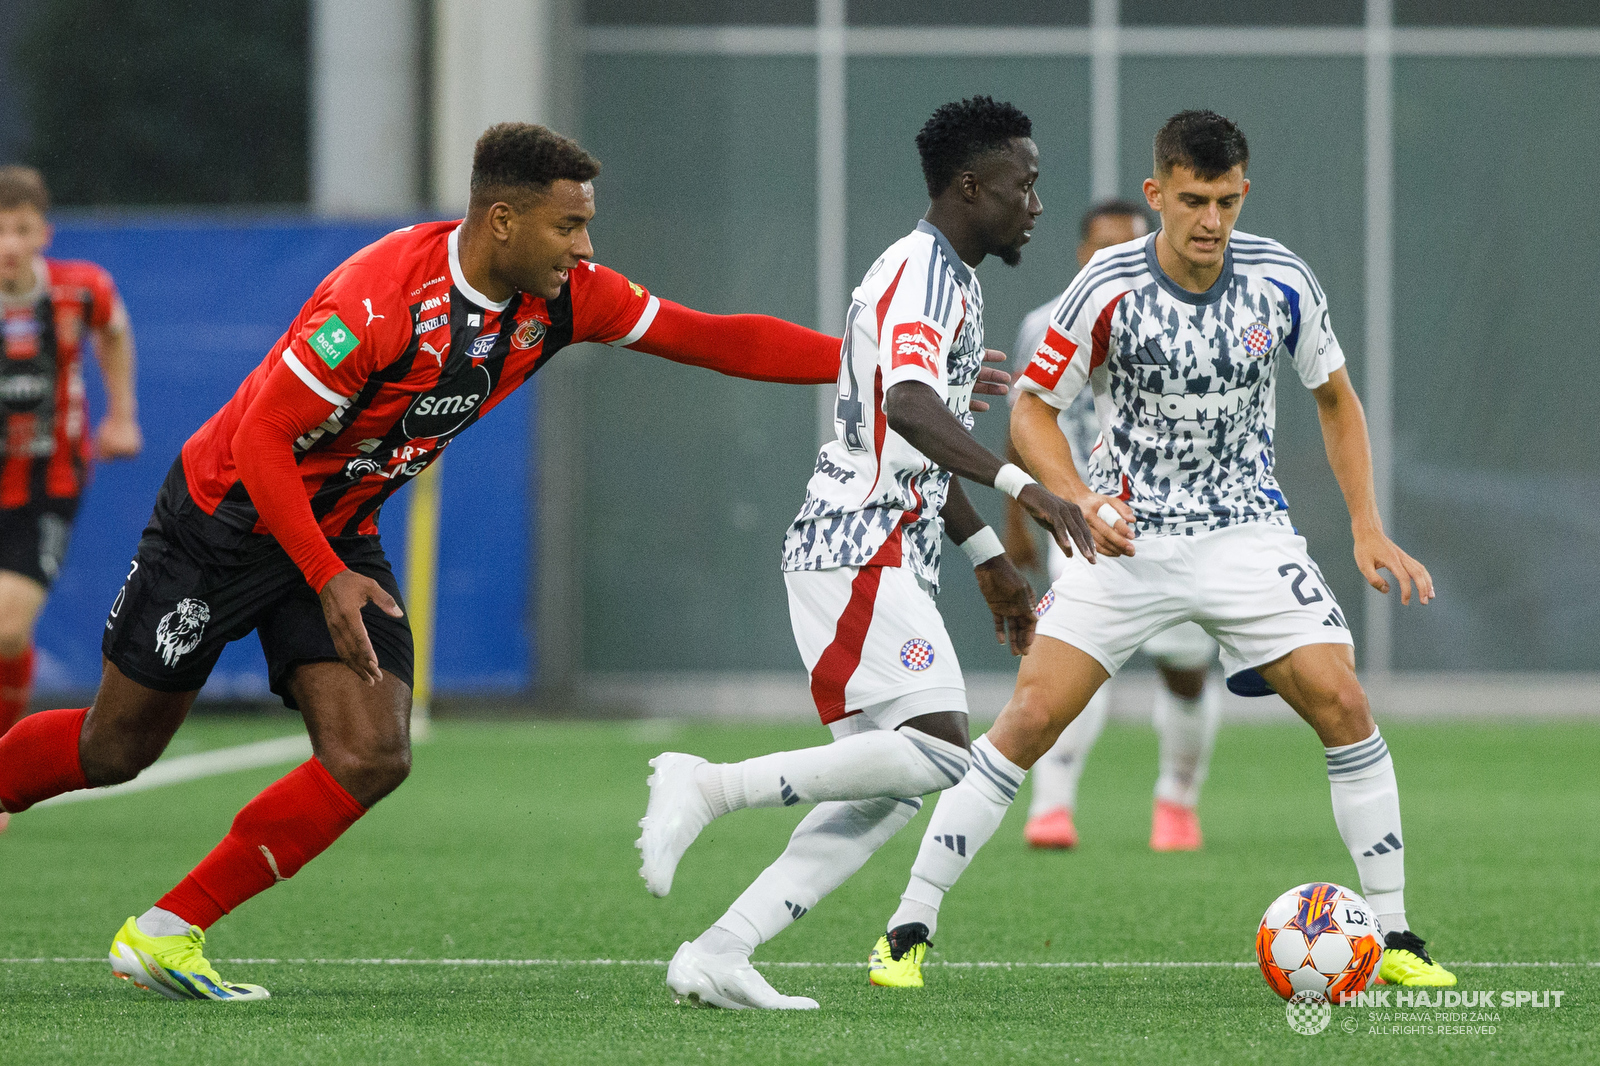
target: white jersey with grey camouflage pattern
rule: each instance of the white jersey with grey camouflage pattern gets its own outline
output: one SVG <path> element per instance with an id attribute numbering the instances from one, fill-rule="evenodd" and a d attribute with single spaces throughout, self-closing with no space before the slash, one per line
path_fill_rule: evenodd
<path id="1" fill-rule="evenodd" d="M 1278 242 L 1236 231 L 1229 242 L 1221 275 L 1205 293 L 1187 292 L 1164 274 L 1155 258 L 1158 233 L 1099 251 L 1055 304 L 1047 330 L 1029 363 L 1020 385 L 1060 409 L 1068 409 L 1087 381 L 1092 389 L 1101 442 L 1090 461 L 1090 485 L 1096 492 L 1125 499 L 1136 514 L 1141 532 L 1193 534 L 1252 521 L 1289 525 L 1287 502 L 1273 475 L 1276 372 L 1280 361 L 1290 361 L 1306 389 L 1318 388 L 1346 361 L 1329 323 L 1326 297 L 1309 266 Z"/>
<path id="2" fill-rule="evenodd" d="M 916 576 L 937 590 L 943 523 L 939 515 L 947 498 L 950 476 L 888 427 L 883 402 L 892 385 L 913 380 L 934 388 L 965 427 L 971 430 L 970 400 L 983 360 L 982 292 L 975 275 L 936 228 L 924 221 L 880 256 L 856 288 L 847 318 L 835 412 L 836 437 L 821 448 L 802 508 L 784 537 L 782 570 L 820 570 L 873 564 L 910 566 Z"/>

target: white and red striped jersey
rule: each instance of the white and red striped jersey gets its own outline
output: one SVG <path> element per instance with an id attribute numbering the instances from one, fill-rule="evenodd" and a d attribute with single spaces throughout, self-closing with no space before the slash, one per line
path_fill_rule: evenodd
<path id="1" fill-rule="evenodd" d="M 869 565 L 906 566 L 936 589 L 943 524 L 939 516 L 947 496 L 950 476 L 888 427 L 884 403 L 889 388 L 903 381 L 918 381 L 934 388 L 965 427 L 971 429 L 970 399 L 984 356 L 981 289 L 972 269 L 962 262 L 942 232 L 925 221 L 894 244 L 875 262 L 853 294 L 842 349 L 835 422 L 836 438 L 822 446 L 803 506 L 785 536 L 782 567 L 786 572 Z"/>
<path id="2" fill-rule="evenodd" d="M 1022 377 L 1021 387 L 1065 411 L 1087 382 L 1092 389 L 1101 442 L 1090 457 L 1090 485 L 1097 493 L 1124 498 L 1136 514 L 1141 532 L 1192 534 L 1252 521 L 1289 525 L 1288 505 L 1274 477 L 1275 381 L 1280 358 L 1291 362 L 1305 388 L 1318 388 L 1346 361 L 1330 325 L 1326 296 L 1308 265 L 1278 242 L 1236 231 L 1230 239 L 1221 275 L 1206 293 L 1189 292 L 1169 279 L 1156 261 L 1156 234 L 1098 251 L 1055 304 L 1049 325 Z"/>

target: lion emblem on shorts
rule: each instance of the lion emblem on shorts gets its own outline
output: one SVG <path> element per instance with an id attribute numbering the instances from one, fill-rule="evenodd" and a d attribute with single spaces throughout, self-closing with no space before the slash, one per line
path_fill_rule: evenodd
<path id="1" fill-rule="evenodd" d="M 201 642 L 205 626 L 210 620 L 210 607 L 200 599 L 186 598 L 177 602 L 176 609 L 166 614 L 159 622 L 156 637 L 156 651 L 160 653 L 166 666 L 175 667 L 180 659 L 197 648 Z"/>

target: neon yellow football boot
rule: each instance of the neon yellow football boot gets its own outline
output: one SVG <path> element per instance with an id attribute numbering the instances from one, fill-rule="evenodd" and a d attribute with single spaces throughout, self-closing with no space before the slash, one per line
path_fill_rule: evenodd
<path id="1" fill-rule="evenodd" d="M 1425 941 L 1409 930 L 1402 932 L 1391 932 L 1387 934 L 1378 975 L 1387 984 L 1415 987 L 1450 987 L 1457 983 L 1456 977 L 1433 960 L 1424 947 Z"/>
<path id="2" fill-rule="evenodd" d="M 879 939 L 869 955 L 869 983 L 875 986 L 901 988 L 920 988 L 924 986 L 921 966 L 927 950 L 931 946 L 927 927 L 919 922 L 898 927 Z"/>
<path id="3" fill-rule="evenodd" d="M 270 993 L 262 986 L 224 982 L 202 953 L 206 934 L 197 926 L 192 926 L 186 935 L 151 937 L 139 930 L 135 918 L 130 917 L 115 937 L 110 950 L 110 961 L 114 976 L 132 981 L 136 987 L 157 992 L 170 999 L 224 1001 L 269 999 Z"/>

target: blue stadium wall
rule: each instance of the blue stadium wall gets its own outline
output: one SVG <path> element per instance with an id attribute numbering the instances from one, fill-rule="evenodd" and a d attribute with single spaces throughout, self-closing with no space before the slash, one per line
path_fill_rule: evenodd
<path id="1" fill-rule="evenodd" d="M 51 256 L 94 260 L 111 270 L 128 306 L 137 345 L 140 418 L 147 448 L 136 461 L 99 464 L 80 510 L 68 558 L 39 623 L 39 688 L 44 692 L 93 688 L 100 675 L 100 642 L 105 616 L 125 574 L 163 478 L 186 438 L 220 407 L 275 342 L 319 281 L 350 254 L 392 229 L 394 224 L 321 222 L 297 218 L 153 217 L 58 219 Z M 527 688 L 533 677 L 527 579 L 533 559 L 530 450 L 535 382 L 515 394 L 449 449 L 444 471 L 438 606 L 437 685 L 445 692 L 509 692 Z M 227 649 L 204 693 L 208 697 L 249 698 L 268 695 L 264 659 L 253 635 Z M 379 523 L 391 563 L 403 580 L 407 492 L 402 490 L 383 511 Z M 105 406 L 96 366 L 86 368 L 93 419 L 97 421 Z"/>

